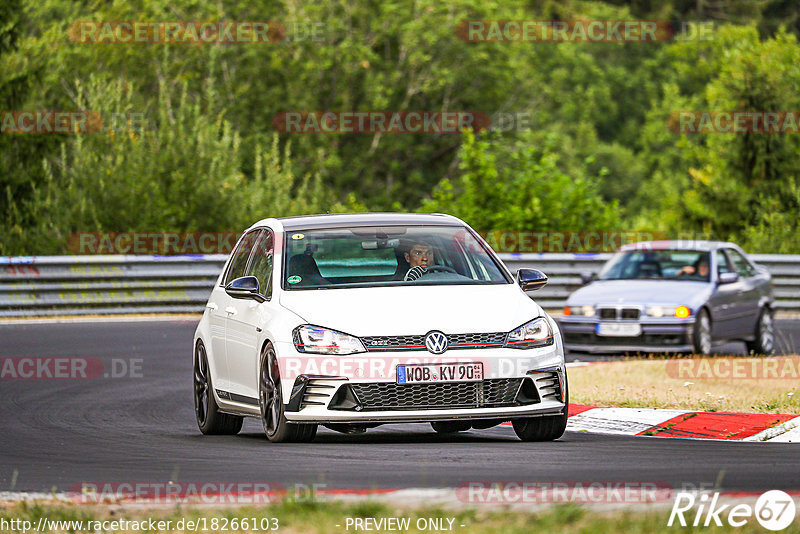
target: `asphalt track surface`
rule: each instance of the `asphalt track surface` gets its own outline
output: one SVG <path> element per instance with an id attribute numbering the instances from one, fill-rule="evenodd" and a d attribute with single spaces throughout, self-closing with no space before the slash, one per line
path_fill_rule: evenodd
<path id="1" fill-rule="evenodd" d="M 717 485 L 723 490 L 761 492 L 769 489 L 800 490 L 800 465 L 797 444 L 729 442 L 617 436 L 568 432 L 558 442 L 523 443 L 505 426 L 451 437 L 434 434 L 428 424 L 384 425 L 361 435 L 345 435 L 322 429 L 312 444 L 269 444 L 257 420 L 248 418 L 239 436 L 202 436 L 195 425 L 191 392 L 191 343 L 196 321 L 148 321 L 144 322 L 92 322 L 0 325 L 0 357 L 78 356 L 99 358 L 108 367 L 112 358 L 141 359 L 141 376 L 69 380 L 0 380 L 0 491 L 68 491 L 84 482 L 252 482 L 284 484 L 325 484 L 329 488 L 392 488 L 455 487 L 467 481 L 630 481 L 667 483 L 675 489 Z M 777 325 L 792 348 L 800 347 L 800 320 L 781 320 Z"/>

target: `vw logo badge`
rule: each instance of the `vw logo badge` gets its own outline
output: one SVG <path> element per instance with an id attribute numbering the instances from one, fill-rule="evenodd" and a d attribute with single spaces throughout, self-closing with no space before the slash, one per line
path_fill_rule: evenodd
<path id="1" fill-rule="evenodd" d="M 428 351 L 434 354 L 441 354 L 447 350 L 448 346 L 448 339 L 442 332 L 436 331 L 432 331 L 425 337 L 425 345 Z"/>

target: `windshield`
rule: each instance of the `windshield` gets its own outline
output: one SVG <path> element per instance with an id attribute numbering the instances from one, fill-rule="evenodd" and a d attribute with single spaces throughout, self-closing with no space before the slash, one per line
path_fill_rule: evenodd
<path id="1" fill-rule="evenodd" d="M 710 272 L 709 265 L 709 253 L 705 251 L 683 250 L 636 250 L 638 251 L 618 252 L 608 261 L 597 277 L 601 280 L 636 279 L 660 279 L 698 281 L 708 281 Z"/>
<path id="2" fill-rule="evenodd" d="M 397 286 L 417 284 L 445 285 L 450 284 L 500 284 L 510 283 L 482 243 L 466 228 L 458 226 L 385 226 L 381 227 L 336 228 L 306 230 L 291 230 L 286 232 L 283 287 L 288 290 L 342 287 Z"/>

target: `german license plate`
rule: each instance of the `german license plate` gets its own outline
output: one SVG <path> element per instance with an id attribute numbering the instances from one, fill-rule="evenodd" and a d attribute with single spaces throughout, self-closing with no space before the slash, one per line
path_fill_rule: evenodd
<path id="1" fill-rule="evenodd" d="M 641 335 L 641 324 L 637 323 L 598 323 L 596 326 L 596 334 L 599 336 L 608 336 L 633 337 Z"/>
<path id="2" fill-rule="evenodd" d="M 397 384 L 403 384 L 430 383 L 453 382 L 471 382 L 483 380 L 483 364 L 479 362 L 465 362 L 461 363 L 448 363 L 401 365 L 397 365 Z"/>

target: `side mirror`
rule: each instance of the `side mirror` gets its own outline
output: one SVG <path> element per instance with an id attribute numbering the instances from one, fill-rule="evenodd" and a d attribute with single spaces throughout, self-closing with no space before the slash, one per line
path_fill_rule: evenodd
<path id="1" fill-rule="evenodd" d="M 548 277 L 541 271 L 534 269 L 520 268 L 517 273 L 517 282 L 524 291 L 528 291 L 537 290 L 546 285 L 548 281 Z"/>
<path id="2" fill-rule="evenodd" d="M 592 282 L 596 279 L 596 273 L 592 272 L 584 272 L 580 274 L 581 281 L 583 285 L 586 285 Z"/>
<path id="3" fill-rule="evenodd" d="M 719 273 L 719 284 L 725 284 L 734 283 L 738 281 L 739 277 L 738 273 L 734 272 L 726 272 L 724 273 Z"/>
<path id="4" fill-rule="evenodd" d="M 233 280 L 224 288 L 227 294 L 234 298 L 241 299 L 253 299 L 259 302 L 263 302 L 267 299 L 259 293 L 259 283 L 257 278 L 253 276 L 245 276 Z"/>

